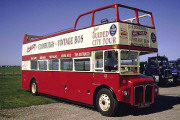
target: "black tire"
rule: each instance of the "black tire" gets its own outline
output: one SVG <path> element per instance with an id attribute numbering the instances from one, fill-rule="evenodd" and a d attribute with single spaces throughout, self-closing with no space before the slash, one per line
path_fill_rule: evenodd
<path id="1" fill-rule="evenodd" d="M 178 79 L 177 81 L 178 77 L 177 76 L 173 76 L 173 83 L 174 85 L 178 84 Z"/>
<path id="2" fill-rule="evenodd" d="M 107 116 L 114 116 L 116 113 L 117 107 L 117 103 L 118 103 L 116 99 L 114 97 L 112 93 L 109 89 L 104 88 L 102 89 L 98 92 L 98 93 L 96 97 L 96 105 L 97 109 L 102 115 Z"/>
<path id="3" fill-rule="evenodd" d="M 30 91 L 33 96 L 37 96 L 38 94 L 37 84 L 36 80 L 33 80 L 31 83 L 30 87 Z"/>

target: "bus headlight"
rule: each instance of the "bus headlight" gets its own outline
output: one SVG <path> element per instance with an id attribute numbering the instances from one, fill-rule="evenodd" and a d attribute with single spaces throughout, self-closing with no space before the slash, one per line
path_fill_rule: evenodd
<path id="1" fill-rule="evenodd" d="M 128 96 L 128 91 L 126 90 L 124 90 L 123 93 L 124 96 Z"/>
<path id="2" fill-rule="evenodd" d="M 164 78 L 164 75 L 162 75 L 162 78 Z"/>
<path id="3" fill-rule="evenodd" d="M 155 88 L 154 92 L 155 90 L 155 93 L 158 93 L 158 88 Z"/>

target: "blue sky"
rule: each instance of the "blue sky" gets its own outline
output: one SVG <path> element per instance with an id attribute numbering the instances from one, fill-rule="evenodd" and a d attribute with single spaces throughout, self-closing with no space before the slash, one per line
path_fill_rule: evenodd
<path id="1" fill-rule="evenodd" d="M 43 35 L 55 32 L 64 29 L 69 28 L 74 26 L 74 23 L 79 14 L 101 7 L 108 5 L 117 3 L 146 10 L 152 12 L 154 18 L 155 24 L 158 43 L 159 55 L 166 55 L 170 60 L 180 58 L 180 41 L 179 37 L 180 31 L 180 1 L 178 0 L 0 0 L 0 54 L 1 58 L 0 61 L 0 65 L 21 65 L 22 42 L 23 40 L 24 34 Z M 148 54 L 140 58 L 142 61 L 147 60 L 147 57 L 153 56 L 156 54 Z"/>

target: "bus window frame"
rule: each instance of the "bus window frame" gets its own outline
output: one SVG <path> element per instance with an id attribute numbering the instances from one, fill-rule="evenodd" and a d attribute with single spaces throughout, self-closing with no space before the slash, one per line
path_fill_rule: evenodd
<path id="1" fill-rule="evenodd" d="M 119 71 L 120 75 L 140 75 L 140 64 L 139 66 L 140 62 L 139 64 L 140 56 L 140 51 L 134 50 L 130 50 L 120 49 L 120 58 L 119 63 L 120 67 L 119 65 Z M 137 56 L 138 54 L 137 58 L 138 56 L 137 61 L 137 65 L 121 65 L 121 52 L 123 51 L 136 52 L 138 53 Z M 122 67 L 128 67 L 133 68 L 137 68 L 137 74 L 122 74 L 121 66 Z"/>
<path id="2" fill-rule="evenodd" d="M 37 60 L 38 64 L 38 71 L 49 71 L 48 60 L 49 59 L 44 59 L 42 60 Z M 46 61 L 46 69 L 40 69 L 40 65 L 39 62 L 43 62 L 41 61 Z"/>
<path id="3" fill-rule="evenodd" d="M 34 70 L 35 71 L 39 70 L 38 61 L 39 60 L 30 60 L 30 67 L 29 65 L 30 69 L 30 70 Z M 36 63 L 36 69 L 32 69 L 32 61 L 35 61 Z"/>
<path id="4" fill-rule="evenodd" d="M 75 70 L 74 69 L 73 58 L 61 58 L 60 61 L 60 70 L 59 71 L 71 72 Z M 62 66 L 62 60 L 68 60 L 66 59 L 71 59 L 72 61 L 72 69 L 65 70 L 61 68 Z"/>
<path id="5" fill-rule="evenodd" d="M 104 72 L 104 50 L 100 50 L 96 51 L 93 51 L 93 66 L 94 70 L 92 71 L 97 72 Z M 94 55 L 98 52 L 102 52 L 103 53 L 102 56 L 102 60 L 103 64 L 101 68 L 96 67 L 96 55 Z"/>
<path id="6" fill-rule="evenodd" d="M 81 57 L 73 58 L 73 71 L 76 72 L 92 72 L 92 61 L 91 56 L 89 57 Z M 75 60 L 79 59 L 77 60 L 84 59 L 89 59 L 90 65 L 89 64 L 90 70 L 86 71 L 79 71 L 74 69 L 76 69 L 75 66 Z"/>
<path id="7" fill-rule="evenodd" d="M 48 59 L 48 71 L 60 71 L 60 59 Z M 58 60 L 58 70 L 53 70 L 55 69 L 50 70 L 50 63 L 49 65 L 50 60 Z"/>
<path id="8" fill-rule="evenodd" d="M 95 15 L 96 12 L 100 11 L 105 9 L 114 8 L 115 12 L 115 20 L 111 22 L 117 22 L 128 23 L 133 24 L 140 25 L 152 28 L 155 28 L 154 21 L 152 13 L 147 11 L 131 7 L 119 4 L 112 4 L 114 5 L 110 5 L 100 8 L 84 13 L 78 16 L 76 20 L 74 25 L 74 29 L 72 30 L 77 30 L 76 26 L 77 27 L 78 20 L 82 17 L 88 14 L 91 14 L 92 13 L 91 25 L 86 27 L 90 27 L 97 26 L 94 24 L 94 20 L 96 16 Z M 135 18 L 133 19 L 136 19 L 136 23 L 132 23 L 121 20 L 121 15 L 119 13 L 119 7 L 132 10 L 135 12 Z M 140 24 L 139 19 L 139 18 L 143 16 L 140 16 L 139 17 L 138 12 L 141 12 L 149 15 L 150 19 L 151 17 L 152 26 L 148 26 Z"/>
<path id="9" fill-rule="evenodd" d="M 109 50 L 104 50 L 92 51 L 93 55 L 92 53 L 93 61 L 92 60 L 93 64 L 92 62 L 93 69 L 93 72 L 97 72 L 108 73 L 119 73 L 119 70 L 120 66 L 119 68 L 120 64 L 120 50 L 118 49 L 107 49 Z M 118 52 L 118 67 L 116 71 L 105 71 L 105 52 L 108 51 L 114 51 Z M 103 67 L 101 68 L 96 68 L 95 57 L 95 53 L 98 52 L 103 52 Z M 103 71 L 98 71 L 101 70 Z"/>

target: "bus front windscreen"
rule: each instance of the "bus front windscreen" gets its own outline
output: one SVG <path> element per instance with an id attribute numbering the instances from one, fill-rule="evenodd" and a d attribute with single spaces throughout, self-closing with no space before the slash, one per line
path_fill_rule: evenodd
<path id="1" fill-rule="evenodd" d="M 138 70 L 138 68 L 139 70 L 138 65 L 139 60 L 138 62 L 139 55 L 138 52 L 132 51 L 121 51 L 121 56 L 119 57 L 121 57 L 120 61 L 121 59 L 120 64 L 120 73 L 123 75 L 137 75 L 139 74 Z"/>

